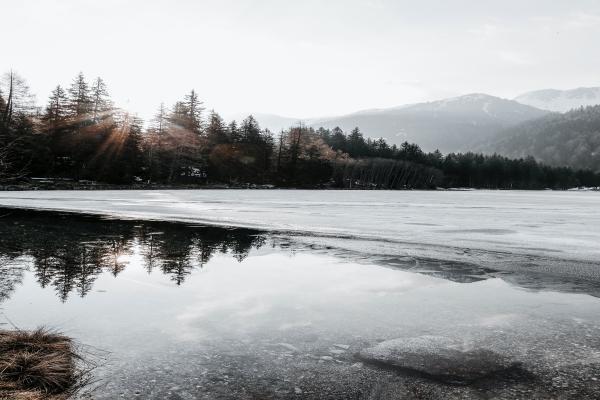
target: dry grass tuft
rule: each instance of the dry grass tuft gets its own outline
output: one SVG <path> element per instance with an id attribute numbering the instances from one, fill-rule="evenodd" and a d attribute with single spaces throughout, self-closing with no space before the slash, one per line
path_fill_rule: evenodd
<path id="1" fill-rule="evenodd" d="M 56 400 L 65 399 L 74 393 L 84 385 L 89 378 L 90 369 L 81 370 L 80 364 L 84 363 L 82 358 L 75 350 L 71 339 L 59 333 L 43 329 L 38 329 L 34 331 L 24 331 L 20 330 L 8 331 L 0 330 L 0 399 L 31 400 L 51 399 Z"/>

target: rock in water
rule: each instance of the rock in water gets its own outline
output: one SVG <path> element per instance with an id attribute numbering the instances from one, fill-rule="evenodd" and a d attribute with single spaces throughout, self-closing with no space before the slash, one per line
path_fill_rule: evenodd
<path id="1" fill-rule="evenodd" d="M 517 368 L 520 364 L 509 358 L 489 350 L 480 348 L 466 349 L 463 344 L 445 337 L 435 336 L 421 336 L 410 338 L 402 338 L 385 341 L 373 347 L 362 350 L 358 356 L 362 361 L 382 367 L 419 375 L 432 379 L 448 383 L 463 385 Z"/>

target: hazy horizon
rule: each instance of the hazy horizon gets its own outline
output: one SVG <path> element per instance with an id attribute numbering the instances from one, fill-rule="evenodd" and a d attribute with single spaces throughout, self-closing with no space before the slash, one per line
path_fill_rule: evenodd
<path id="1" fill-rule="evenodd" d="M 58 84 L 67 86 L 80 70 L 90 80 L 97 76 L 104 78 L 117 105 L 148 118 L 162 101 L 171 105 L 192 88 L 196 89 L 208 109 L 214 109 L 225 116 L 253 113 L 273 114 L 301 119 L 352 113 L 359 110 L 390 107 L 473 93 L 485 93 L 509 99 L 528 91 L 550 88 L 566 89 L 599 85 L 600 60 L 586 49 L 594 48 L 594 38 L 600 34 L 600 3 L 582 0 L 553 4 L 539 0 L 524 3 L 514 0 L 502 2 L 456 0 L 443 3 L 376 0 L 319 2 L 245 1 L 179 1 L 176 7 L 166 1 L 56 1 L 24 0 L 3 5 L 5 16 L 0 32 L 7 39 L 0 71 L 14 70 L 26 78 L 40 105 L 45 104 L 50 90 Z"/>

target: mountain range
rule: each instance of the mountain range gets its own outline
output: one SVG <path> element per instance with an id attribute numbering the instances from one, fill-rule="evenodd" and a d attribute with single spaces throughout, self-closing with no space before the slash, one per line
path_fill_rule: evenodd
<path id="1" fill-rule="evenodd" d="M 392 144 L 400 144 L 405 141 L 417 143 L 425 150 L 430 151 L 437 149 L 443 152 L 462 151 L 469 150 L 473 145 L 489 138 L 509 127 L 545 115 L 549 112 L 513 101 L 484 94 L 470 94 L 463 96 L 425 103 L 413 104 L 390 108 L 365 110 L 341 116 L 302 120 L 307 126 L 331 128 L 339 127 L 348 132 L 357 126 L 365 136 L 376 138 L 382 137 Z M 253 114 L 261 126 L 276 132 L 298 124 L 301 120 L 296 118 L 290 118 L 269 114 Z"/>
<path id="2" fill-rule="evenodd" d="M 481 151 L 515 157 L 531 155 L 548 164 L 563 165 L 600 170 L 600 115 L 600 107 L 580 108 L 600 104 L 600 86 L 567 90 L 546 89 L 525 93 L 511 100 L 484 94 L 472 94 L 435 101 L 381 109 L 364 110 L 341 116 L 303 120 L 306 126 L 332 128 L 337 126 L 348 132 L 357 126 L 367 137 L 377 138 L 382 137 L 391 144 L 400 144 L 405 141 L 416 143 L 426 152 L 438 149 L 444 153 L 464 151 Z M 267 114 L 255 114 L 259 123 L 275 132 L 298 124 L 300 119 Z"/>
<path id="3" fill-rule="evenodd" d="M 438 149 L 443 152 L 467 151 L 476 143 L 489 138 L 509 127 L 547 114 L 549 112 L 513 101 L 483 94 L 471 94 L 437 101 L 379 110 L 367 110 L 339 117 L 308 121 L 309 126 L 331 128 L 338 126 L 347 132 L 357 126 L 366 136 L 386 139 L 390 143 L 399 144 L 405 141 L 417 143 L 426 151 Z"/>

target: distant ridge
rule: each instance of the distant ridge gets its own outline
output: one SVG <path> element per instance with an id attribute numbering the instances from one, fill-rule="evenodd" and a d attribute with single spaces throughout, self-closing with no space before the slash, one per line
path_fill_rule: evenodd
<path id="1" fill-rule="evenodd" d="M 296 126 L 303 119 L 290 117 L 280 116 L 275 114 L 263 113 L 239 113 L 232 115 L 225 115 L 227 121 L 231 120 L 235 120 L 239 122 L 251 115 L 257 120 L 259 124 L 262 128 L 266 128 L 275 133 L 277 133 L 282 130 L 286 130 L 293 126 Z"/>
<path id="2" fill-rule="evenodd" d="M 542 109 L 557 112 L 565 112 L 582 107 L 596 105 L 600 105 L 600 87 L 582 87 L 574 89 L 568 90 L 546 89 L 529 92 L 522 94 L 514 99 L 521 103 Z"/>
<path id="3" fill-rule="evenodd" d="M 548 112 L 515 101 L 478 93 L 435 101 L 383 109 L 365 110 L 342 116 L 308 121 L 309 126 L 332 128 L 338 126 L 347 132 L 358 126 L 366 136 L 377 138 L 382 137 L 392 144 L 399 144 L 405 141 L 417 143 L 426 151 L 438 149 L 444 152 L 468 151 L 477 143 L 489 138 L 511 126 L 546 115 Z"/>
<path id="4" fill-rule="evenodd" d="M 564 114 L 554 113 L 533 121 L 529 121 L 510 128 L 493 138 L 487 143 L 476 149 L 489 153 L 498 153 L 509 157 L 516 158 L 531 156 L 544 163 L 556 166 L 567 166 L 575 168 L 588 169 L 600 172 L 600 105 L 574 110 Z"/>

